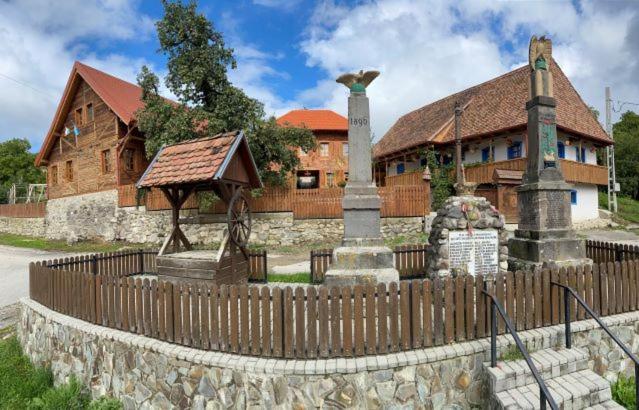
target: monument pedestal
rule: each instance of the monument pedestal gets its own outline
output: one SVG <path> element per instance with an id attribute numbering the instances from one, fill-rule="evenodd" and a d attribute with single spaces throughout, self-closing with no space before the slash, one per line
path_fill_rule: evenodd
<path id="1" fill-rule="evenodd" d="M 380 214 L 381 200 L 374 185 L 354 183 L 345 187 L 345 195 L 343 200 L 344 220 L 344 238 L 341 246 L 333 250 L 333 257 L 329 269 L 325 274 L 325 284 L 332 286 L 397 282 L 399 278 L 399 272 L 395 269 L 393 251 L 384 245 L 380 232 Z"/>
<path id="2" fill-rule="evenodd" d="M 520 215 L 519 228 L 515 232 L 515 237 L 509 240 L 509 270 L 529 270 L 543 267 L 556 268 L 588 264 L 592 264 L 591 260 L 586 257 L 585 242 L 577 237 L 571 226 L 570 192 L 572 186 L 562 181 L 543 181 L 534 183 L 525 184 L 517 188 L 520 208 Z M 529 205 L 523 210 L 524 203 Z"/>

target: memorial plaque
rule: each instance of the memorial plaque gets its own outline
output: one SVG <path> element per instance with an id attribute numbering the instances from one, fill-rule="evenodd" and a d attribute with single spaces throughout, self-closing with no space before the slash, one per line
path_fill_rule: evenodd
<path id="1" fill-rule="evenodd" d="M 481 274 L 485 275 L 490 274 L 497 274 L 499 266 L 499 249 L 498 232 L 494 229 L 488 230 L 476 230 L 471 233 L 467 231 L 450 231 L 448 242 L 449 249 L 450 269 L 455 270 L 462 271 L 472 275 Z"/>

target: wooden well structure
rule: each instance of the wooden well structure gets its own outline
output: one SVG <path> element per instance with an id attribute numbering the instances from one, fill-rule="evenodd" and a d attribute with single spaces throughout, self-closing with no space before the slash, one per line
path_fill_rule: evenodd
<path id="1" fill-rule="evenodd" d="M 163 243 L 157 258 L 158 275 L 161 279 L 176 281 L 182 280 L 203 281 L 221 284 L 244 283 L 248 280 L 249 257 L 247 246 L 251 230 L 251 214 L 247 196 L 249 190 L 262 187 L 258 171 L 251 153 L 247 139 L 243 132 L 236 131 L 166 146 L 159 151 L 137 184 L 138 189 L 158 188 L 162 190 L 172 207 L 172 230 Z M 187 199 L 200 191 L 211 191 L 227 206 L 227 219 L 222 242 L 218 250 L 194 250 L 180 226 L 180 209 Z"/>

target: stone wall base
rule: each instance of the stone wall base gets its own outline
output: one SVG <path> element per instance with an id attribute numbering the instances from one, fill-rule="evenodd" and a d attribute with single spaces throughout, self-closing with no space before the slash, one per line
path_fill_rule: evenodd
<path id="1" fill-rule="evenodd" d="M 487 408 L 489 395 L 483 363 L 489 360 L 489 340 L 485 339 L 384 355 L 344 359 L 286 360 L 225 354 L 194 349 L 92 324 L 57 313 L 29 299 L 21 299 L 18 336 L 25 353 L 36 364 L 51 367 L 56 383 L 66 382 L 73 373 L 89 387 L 94 397 L 108 394 L 123 401 L 125 409 L 151 406 L 160 408 L 185 407 L 204 408 L 208 405 L 241 408 L 309 408 L 329 406 L 343 408 L 384 407 L 431 408 Z M 590 353 L 589 368 L 613 381 L 621 371 L 630 374 L 634 371 L 632 364 L 592 319 L 573 323 L 573 344 Z M 639 344 L 639 311 L 607 317 L 603 319 L 618 337 L 636 351 Z M 562 346 L 564 325 L 557 325 L 523 332 L 519 335 L 529 351 Z M 514 344 L 510 336 L 498 336 L 497 343 L 499 352 L 510 350 Z"/>
<path id="2" fill-rule="evenodd" d="M 45 218 L 0 218 L 0 231 L 32 236 L 44 236 L 50 239 L 63 239 L 72 242 L 79 240 L 101 240 L 106 241 L 121 240 L 133 243 L 161 244 L 171 229 L 170 211 L 146 211 L 145 206 L 118 208 L 117 190 L 111 190 L 50 200 L 47 204 L 47 213 Z M 295 220 L 291 211 L 280 213 L 261 213 L 253 215 L 252 244 L 272 246 L 293 245 L 304 243 L 337 242 L 341 240 L 344 230 L 343 219 L 313 219 Z M 202 224 L 190 223 L 182 225 L 183 230 L 191 242 L 195 244 L 220 243 L 226 223 L 225 215 L 205 215 L 215 223 Z M 382 218 L 381 229 L 384 237 L 392 237 L 400 235 L 416 235 L 423 232 L 423 217 L 405 217 L 403 218 Z M 181 217 L 197 219 L 198 210 L 186 210 L 181 212 Z"/>

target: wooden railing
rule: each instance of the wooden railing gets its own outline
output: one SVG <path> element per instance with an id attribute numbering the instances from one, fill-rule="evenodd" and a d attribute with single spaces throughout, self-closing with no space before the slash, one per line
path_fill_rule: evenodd
<path id="1" fill-rule="evenodd" d="M 591 259 L 596 263 L 619 262 L 623 260 L 630 260 L 639 259 L 639 246 L 607 242 L 587 240 L 586 243 L 586 247 L 587 257 Z"/>
<path id="2" fill-rule="evenodd" d="M 417 171 L 409 172 L 397 175 L 389 176 L 385 177 L 385 186 L 390 187 L 400 185 L 425 185 L 426 181 L 423 180 L 422 174 L 422 170 Z"/>
<path id="3" fill-rule="evenodd" d="M 413 280 L 387 284 L 332 287 L 320 286 L 273 288 L 256 285 L 212 285 L 168 282 L 103 273 L 95 274 L 79 270 L 53 269 L 40 262 L 30 264 L 30 298 L 51 309 L 98 325 L 131 332 L 178 344 L 209 350 L 264 357 L 305 359 L 375 355 L 477 339 L 487 336 L 491 325 L 486 299 L 479 296 L 484 290 L 494 295 L 505 308 L 517 331 L 563 323 L 563 294 L 551 282 L 569 285 L 601 316 L 638 310 L 639 306 L 638 278 L 639 261 L 625 261 L 584 268 L 501 273 L 487 282 L 482 275 Z M 585 310 L 575 306 L 571 311 L 571 320 L 586 319 Z M 505 331 L 503 319 L 496 325 L 500 334 Z"/>
<path id="4" fill-rule="evenodd" d="M 566 181 L 573 183 L 584 183 L 602 185 L 607 185 L 607 167 L 561 159 L 560 161 L 562 171 Z M 495 162 L 469 166 L 465 168 L 465 172 L 467 180 L 481 184 L 494 183 L 494 169 L 525 171 L 527 162 L 525 158 L 518 158 L 518 159 Z"/>
<path id="5" fill-rule="evenodd" d="M 0 217 L 27 218 L 41 218 L 45 217 L 46 213 L 46 202 L 42 202 L 38 203 L 32 203 L 10 204 L 0 204 Z"/>
<path id="6" fill-rule="evenodd" d="M 262 193 L 256 196 L 249 195 L 249 201 L 253 212 L 293 212 L 294 218 L 298 219 L 321 218 L 343 218 L 342 201 L 344 193 L 344 188 L 327 188 L 298 190 L 285 188 L 265 188 Z M 381 216 L 386 217 L 401 217 L 422 216 L 430 212 L 430 186 L 426 184 L 418 185 L 401 185 L 377 188 L 382 200 Z M 170 209 L 170 205 L 160 190 L 152 189 L 140 198 L 139 205 L 146 205 L 146 209 L 150 211 Z M 119 207 L 137 206 L 136 194 L 137 190 L 134 185 L 119 186 Z M 226 213 L 226 206 L 220 201 L 216 201 L 203 213 Z M 184 205 L 182 209 L 193 209 L 198 208 L 197 199 L 193 194 Z"/>

